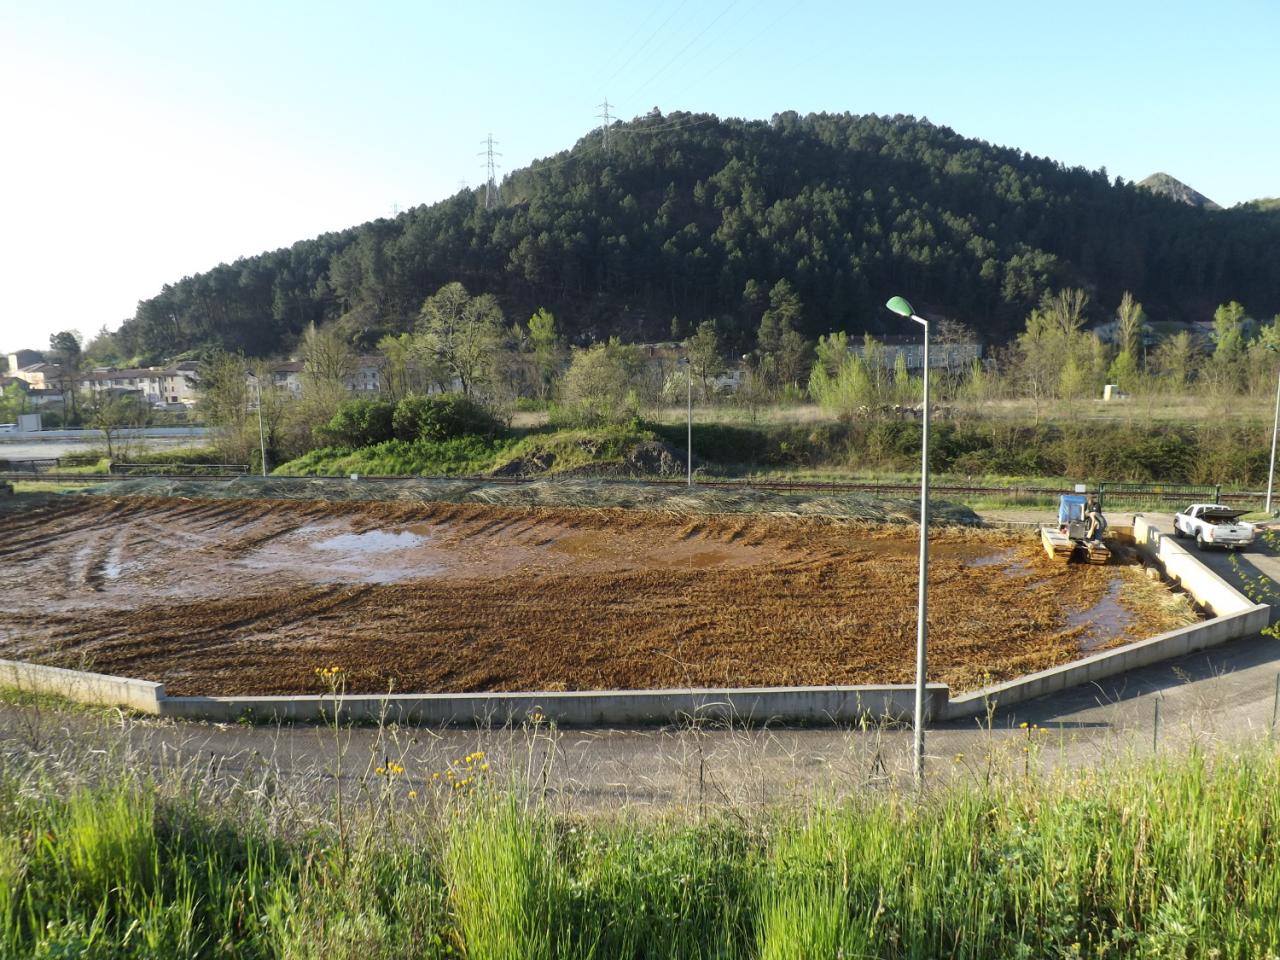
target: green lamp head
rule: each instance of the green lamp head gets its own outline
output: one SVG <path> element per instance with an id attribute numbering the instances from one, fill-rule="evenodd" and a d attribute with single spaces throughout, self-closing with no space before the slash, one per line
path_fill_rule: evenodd
<path id="1" fill-rule="evenodd" d="M 894 296 L 886 303 L 886 307 L 892 312 L 901 316 L 909 318 L 913 318 L 914 314 L 913 309 L 906 299 L 900 296 Z"/>

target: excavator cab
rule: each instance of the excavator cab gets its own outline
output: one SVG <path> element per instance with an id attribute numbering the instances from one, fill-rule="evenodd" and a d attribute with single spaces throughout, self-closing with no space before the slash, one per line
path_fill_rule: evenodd
<path id="1" fill-rule="evenodd" d="M 1047 554 L 1052 558 L 1064 562 L 1076 558 L 1095 564 L 1105 564 L 1110 556 L 1110 551 L 1102 541 L 1102 533 L 1106 525 L 1099 512 L 1097 516 L 1097 529 L 1092 529 L 1089 516 L 1091 504 L 1090 498 L 1082 494 L 1064 494 L 1060 497 L 1057 527 L 1041 527 L 1042 542 Z"/>
<path id="2" fill-rule="evenodd" d="M 1085 522 L 1086 496 L 1078 494 L 1065 494 L 1060 497 L 1058 516 L 1059 529 L 1073 538 L 1084 536 Z M 1075 524 L 1076 530 L 1072 529 Z"/>

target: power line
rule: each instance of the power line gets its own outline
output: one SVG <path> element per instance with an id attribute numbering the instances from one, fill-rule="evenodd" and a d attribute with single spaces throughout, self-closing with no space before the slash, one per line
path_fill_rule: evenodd
<path id="1" fill-rule="evenodd" d="M 500 192 L 496 177 L 497 166 L 494 157 L 501 157 L 501 153 L 495 151 L 494 146 L 499 142 L 494 140 L 491 132 L 481 144 L 486 146 L 486 150 L 478 153 L 477 156 L 486 156 L 486 168 L 487 176 L 485 188 L 485 208 L 490 209 L 500 201 Z"/>
<path id="2" fill-rule="evenodd" d="M 642 30 L 659 11 L 662 5 L 654 3 L 645 17 L 640 21 L 614 53 L 601 67 L 601 71 L 608 68 L 609 64 L 617 62 L 624 52 L 640 34 Z M 615 68 L 615 74 L 620 68 Z M 599 72 L 595 75 L 599 77 Z"/>
<path id="3" fill-rule="evenodd" d="M 687 0 L 682 0 L 640 46 L 604 81 L 606 85 L 619 75 L 654 38 L 686 4 Z"/>
<path id="4" fill-rule="evenodd" d="M 703 74 L 698 81 L 700 83 L 709 77 L 730 61 L 734 59 L 768 32 L 775 26 L 793 13 L 800 7 L 804 0 L 796 0 L 792 4 L 776 17 L 769 21 L 766 26 Z"/>
<path id="5" fill-rule="evenodd" d="M 654 74 L 630 95 L 634 98 L 663 73 L 718 22 L 725 14 L 737 4 L 738 0 L 730 0 L 729 4 L 711 21 L 700 31 Z"/>

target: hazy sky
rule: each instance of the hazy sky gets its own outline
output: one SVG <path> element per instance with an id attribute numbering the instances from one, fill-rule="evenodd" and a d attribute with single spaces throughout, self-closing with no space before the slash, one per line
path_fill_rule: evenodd
<path id="1" fill-rule="evenodd" d="M 7 296 L 0 312 L 0 348 L 43 347 L 54 330 L 114 327 L 163 284 L 227 261 L 443 197 L 484 180 L 481 140 L 492 131 L 507 171 L 569 146 L 590 128 L 605 96 L 624 119 L 657 107 L 763 119 L 782 110 L 915 114 L 969 135 L 1135 180 L 1163 169 L 1224 205 L 1280 193 L 1279 0 L 1192 2 L 835 2 L 831 0 L 660 0 L 655 4 L 596 2 L 211 3 L 0 0 L 0 267 Z"/>

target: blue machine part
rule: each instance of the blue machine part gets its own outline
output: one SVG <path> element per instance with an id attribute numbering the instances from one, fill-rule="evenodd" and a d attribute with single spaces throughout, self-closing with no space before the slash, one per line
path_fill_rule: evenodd
<path id="1" fill-rule="evenodd" d="M 1072 494 L 1065 494 L 1060 497 L 1059 516 L 1059 524 L 1066 524 L 1072 521 L 1083 521 L 1087 499 L 1086 495 Z"/>

